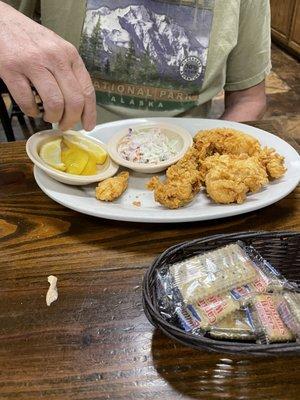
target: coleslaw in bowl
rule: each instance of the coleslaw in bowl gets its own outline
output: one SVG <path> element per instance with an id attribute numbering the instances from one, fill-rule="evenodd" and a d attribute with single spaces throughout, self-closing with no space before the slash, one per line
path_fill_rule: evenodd
<path id="1" fill-rule="evenodd" d="M 154 173 L 162 171 L 179 160 L 193 143 L 192 135 L 184 129 L 178 126 L 159 122 L 153 122 L 124 129 L 112 137 L 108 144 L 107 149 L 112 159 L 119 164 L 135 171 L 146 173 Z"/>

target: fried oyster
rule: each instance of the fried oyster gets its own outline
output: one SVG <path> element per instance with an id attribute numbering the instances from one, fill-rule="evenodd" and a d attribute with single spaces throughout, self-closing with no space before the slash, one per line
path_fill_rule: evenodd
<path id="1" fill-rule="evenodd" d="M 106 179 L 100 182 L 96 188 L 96 198 L 99 200 L 110 202 L 116 199 L 122 195 L 127 188 L 128 184 L 129 177 L 129 173 L 124 171 L 120 173 L 114 177 Z"/>
<path id="2" fill-rule="evenodd" d="M 203 162 L 201 168 L 208 196 L 217 203 L 226 204 L 235 202 L 239 204 L 244 202 L 246 198 L 246 194 L 249 192 L 255 193 L 268 183 L 268 177 L 265 169 L 255 156 L 249 157 L 242 155 L 238 156 L 230 155 L 217 155 L 219 154 L 206 158 Z"/>
<path id="3" fill-rule="evenodd" d="M 260 151 L 261 147 L 259 141 L 253 137 L 249 135 L 233 129 L 227 128 L 218 128 L 214 129 L 201 131 L 196 134 L 194 138 L 194 145 L 198 151 L 202 159 L 208 156 L 212 155 L 216 153 L 221 154 L 231 154 L 235 155 L 246 154 L 249 156 L 251 156 Z M 202 150 L 205 149 L 205 153 L 201 155 Z"/>
<path id="4" fill-rule="evenodd" d="M 149 181 L 147 186 L 149 190 L 153 190 L 154 194 L 155 200 L 166 207 L 171 209 L 175 209 L 183 206 L 190 202 L 200 190 L 201 186 L 201 181 L 199 167 L 198 155 L 196 149 L 192 147 L 187 152 L 182 159 L 167 169 L 165 182 L 161 182 L 158 177 L 154 177 Z"/>

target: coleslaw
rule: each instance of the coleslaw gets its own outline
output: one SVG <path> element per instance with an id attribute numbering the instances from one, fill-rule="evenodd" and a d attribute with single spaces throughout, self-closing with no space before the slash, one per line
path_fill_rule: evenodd
<path id="1" fill-rule="evenodd" d="M 119 154 L 126 160 L 131 162 L 149 164 L 157 164 L 168 160 L 177 154 L 176 148 L 178 141 L 174 139 L 171 139 L 158 128 L 148 127 L 150 128 L 131 129 L 130 127 L 128 132 L 119 143 L 118 148 Z"/>

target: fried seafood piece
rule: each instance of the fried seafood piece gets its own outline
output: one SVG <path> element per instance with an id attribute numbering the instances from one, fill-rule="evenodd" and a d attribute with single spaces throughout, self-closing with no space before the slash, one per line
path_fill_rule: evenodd
<path id="1" fill-rule="evenodd" d="M 194 192 L 198 192 L 201 187 L 201 181 L 199 171 L 199 164 L 197 150 L 193 147 L 191 147 L 182 158 L 175 164 L 169 167 L 166 172 L 167 181 L 169 182 L 171 181 L 174 183 L 190 183 L 192 186 Z"/>
<path id="2" fill-rule="evenodd" d="M 284 157 L 279 155 L 273 148 L 264 147 L 260 152 L 259 151 L 256 155 L 261 163 L 265 168 L 270 178 L 275 179 L 277 179 L 281 177 L 285 174 L 286 170 L 286 168 L 284 162 Z"/>
<path id="3" fill-rule="evenodd" d="M 96 197 L 98 200 L 107 201 L 109 202 L 114 200 L 121 196 L 127 188 L 128 184 L 129 177 L 129 173 L 124 171 L 120 173 L 114 177 L 106 179 L 98 184 L 96 191 Z"/>
<path id="4" fill-rule="evenodd" d="M 217 128 L 209 130 L 204 130 L 197 133 L 194 138 L 194 147 L 198 150 L 200 159 L 204 159 L 205 157 L 213 155 L 214 153 L 225 154 L 232 154 L 236 155 L 245 154 L 251 156 L 260 151 L 261 147 L 258 140 L 249 135 L 234 129 L 226 128 Z"/>
<path id="5" fill-rule="evenodd" d="M 197 133 L 194 138 L 194 146 L 198 152 L 198 158 L 200 161 L 216 153 L 221 154 L 241 155 L 256 156 L 266 170 L 270 178 L 275 179 L 282 177 L 286 171 L 284 163 L 284 157 L 280 156 L 274 149 L 266 147 L 262 148 L 258 140 L 251 136 L 242 132 L 228 128 L 215 128 L 217 129 L 204 130 Z"/>
<path id="6" fill-rule="evenodd" d="M 171 209 L 175 209 L 183 206 L 191 201 L 200 190 L 201 186 L 201 177 L 198 169 L 199 167 L 197 152 L 193 147 L 188 150 L 184 157 L 175 164 L 168 168 L 165 181 L 161 182 L 158 177 L 154 177 L 149 181 L 147 186 L 149 190 L 153 190 L 154 194 L 155 200 L 166 207 Z"/>
<path id="7" fill-rule="evenodd" d="M 264 185 L 268 183 L 268 177 L 265 169 L 256 157 L 248 157 L 245 155 L 238 156 L 230 155 L 219 155 L 217 154 L 204 160 L 201 166 L 201 171 L 205 181 L 206 190 L 209 197 L 217 203 L 227 204 L 235 202 L 239 204 L 245 202 L 247 192 L 256 192 L 261 189 Z"/>
<path id="8" fill-rule="evenodd" d="M 171 181 L 166 180 L 165 182 L 161 182 L 157 176 L 152 177 L 147 186 L 149 190 L 153 190 L 155 200 L 166 207 L 170 209 L 176 209 L 185 205 L 191 201 L 195 197 L 196 192 L 194 192 L 191 184 L 187 182 Z"/>

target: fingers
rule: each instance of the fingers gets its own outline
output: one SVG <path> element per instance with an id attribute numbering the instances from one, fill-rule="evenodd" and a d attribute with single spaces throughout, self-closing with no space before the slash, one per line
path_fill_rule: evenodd
<path id="1" fill-rule="evenodd" d="M 20 73 L 5 81 L 10 90 L 23 112 L 31 116 L 38 116 L 38 110 L 35 99 L 30 87 L 30 82 L 34 85 L 43 103 L 44 111 L 44 120 L 51 123 L 55 123 L 59 122 L 60 129 L 65 130 L 70 129 L 81 120 L 84 130 L 92 130 L 96 123 L 96 105 L 95 92 L 89 75 L 80 56 L 75 47 L 64 41 L 63 45 L 53 45 L 47 49 L 47 54 L 36 53 L 35 63 L 27 63 L 24 69 L 24 74 Z"/>
<path id="2" fill-rule="evenodd" d="M 61 120 L 60 121 L 59 125 L 62 130 L 66 130 L 72 128 L 79 120 L 80 122 L 84 107 L 84 97 L 80 86 L 72 71 L 71 66 L 67 66 L 63 69 L 53 71 L 56 79 L 64 98 L 64 112 Z"/>
<path id="3" fill-rule="evenodd" d="M 28 79 L 24 76 L 20 74 L 14 73 L 14 75 L 12 76 L 3 77 L 3 81 L 4 81 L 12 96 L 20 108 L 23 112 L 25 114 L 31 117 L 36 117 L 40 114 L 32 91 Z"/>
<path id="4" fill-rule="evenodd" d="M 37 91 L 43 103 L 44 113 L 43 119 L 47 122 L 54 123 L 61 121 L 64 111 L 64 99 L 63 95 L 55 78 L 49 71 L 44 68 L 39 70 L 38 73 L 32 74 L 29 78 L 32 83 Z"/>
<path id="5" fill-rule="evenodd" d="M 95 91 L 89 74 L 86 69 L 81 57 L 77 57 L 79 58 L 73 63 L 72 67 L 75 77 L 79 83 L 84 97 L 84 106 L 82 116 L 82 124 L 85 130 L 90 131 L 95 127 L 96 123 L 96 100 Z"/>

